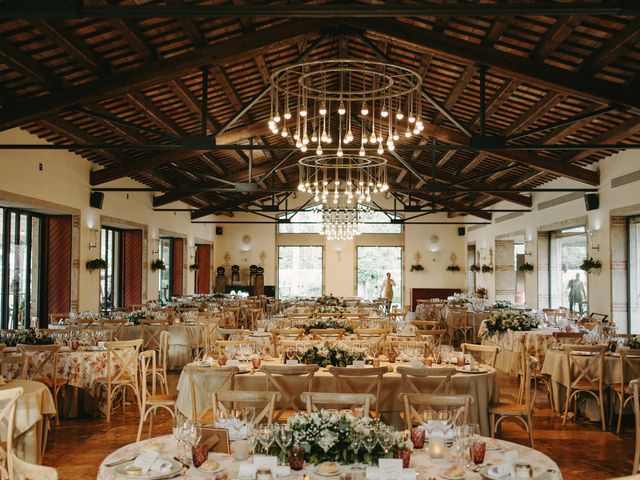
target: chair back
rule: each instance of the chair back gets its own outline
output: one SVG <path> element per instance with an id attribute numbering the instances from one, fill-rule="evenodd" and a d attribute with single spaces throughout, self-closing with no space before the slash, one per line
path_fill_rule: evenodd
<path id="1" fill-rule="evenodd" d="M 557 345 L 574 344 L 582 344 L 585 335 L 581 332 L 553 332 L 552 334 L 555 340 Z"/>
<path id="2" fill-rule="evenodd" d="M 141 330 L 141 337 L 143 341 L 143 347 L 145 350 L 152 349 L 159 349 L 160 343 L 160 335 L 168 326 L 168 320 L 145 319 L 140 320 Z"/>
<path id="3" fill-rule="evenodd" d="M 189 418 L 197 422 L 202 422 L 209 409 L 207 405 L 213 392 L 217 392 L 227 390 L 234 390 L 235 376 L 239 373 L 239 368 L 234 366 L 217 368 L 205 367 L 198 367 L 190 365 L 183 368 L 188 377 L 191 393 L 191 410 Z"/>
<path id="4" fill-rule="evenodd" d="M 453 388 L 452 377 L 456 372 L 455 367 L 420 367 L 398 366 L 395 371 L 400 374 L 402 379 L 402 392 L 407 393 L 416 393 L 443 394 L 448 395 L 452 393 Z"/>
<path id="5" fill-rule="evenodd" d="M 371 406 L 375 404 L 376 398 L 373 394 L 365 393 L 340 393 L 318 392 L 305 392 L 301 394 L 301 399 L 306 405 L 307 413 L 317 412 L 323 408 L 330 408 L 343 407 L 340 409 L 348 409 L 358 416 L 364 417 L 368 417 Z"/>
<path id="6" fill-rule="evenodd" d="M 34 345 L 20 344 L 16 346 L 23 357 L 24 362 L 21 377 L 22 379 L 39 381 L 50 387 L 55 386 L 57 377 L 57 370 L 58 352 L 61 346 L 56 344 L 50 345 Z"/>
<path id="7" fill-rule="evenodd" d="M 628 383 L 631 390 L 633 401 L 633 407 L 635 423 L 635 453 L 632 473 L 637 474 L 640 469 L 640 378 L 637 378 Z"/>
<path id="8" fill-rule="evenodd" d="M 372 394 L 375 396 L 376 404 L 380 406 L 380 395 L 383 377 L 388 371 L 387 367 L 330 367 L 329 372 L 333 375 L 335 388 L 335 392 L 340 393 L 357 393 Z"/>
<path id="9" fill-rule="evenodd" d="M 387 334 L 389 334 L 390 330 L 386 328 L 363 328 L 359 329 L 355 329 L 355 334 L 358 339 L 368 339 L 377 338 L 383 341 L 385 340 Z"/>
<path id="10" fill-rule="evenodd" d="M 626 379 L 640 379 L 640 349 L 632 349 L 624 347 L 617 350 L 620 356 L 620 391 L 623 391 L 626 383 Z"/>
<path id="11" fill-rule="evenodd" d="M 125 340 L 125 329 L 127 321 L 126 319 L 103 319 L 100 323 L 101 327 L 105 329 L 111 329 L 113 332 L 112 340 L 120 341 Z"/>
<path id="12" fill-rule="evenodd" d="M 246 332 L 244 329 L 238 328 L 219 328 L 218 330 L 220 337 L 224 340 L 238 340 L 244 336 Z"/>
<path id="13" fill-rule="evenodd" d="M 474 398 L 470 395 L 446 395 L 432 394 L 410 393 L 401 393 L 400 396 L 403 402 L 405 424 L 407 429 L 411 429 L 414 425 L 423 423 L 421 411 L 426 409 L 430 409 L 438 411 L 444 410 L 448 410 L 452 411 L 453 425 L 462 425 L 468 423 L 470 406 L 474 403 Z"/>
<path id="14" fill-rule="evenodd" d="M 142 339 L 116 342 L 106 342 L 105 346 L 107 350 L 107 381 L 110 390 L 110 384 L 117 382 L 131 383 L 136 384 L 138 371 L 138 356 L 142 343 Z"/>
<path id="15" fill-rule="evenodd" d="M 143 407 L 143 412 L 145 409 L 146 401 L 149 396 L 156 396 L 156 379 L 157 375 L 150 375 L 151 379 L 151 389 L 149 390 L 147 383 L 147 375 L 151 372 L 155 372 L 157 367 L 156 362 L 156 350 L 147 350 L 139 353 L 141 389 L 141 395 Z"/>
<path id="16" fill-rule="evenodd" d="M 573 388 L 582 382 L 587 382 L 590 386 L 599 390 L 603 389 L 604 365 L 605 355 L 608 349 L 603 345 L 590 346 L 584 345 L 563 345 L 567 356 L 566 364 L 568 371 L 567 377 L 570 381 L 570 387 Z"/>
<path id="17" fill-rule="evenodd" d="M 229 410 L 241 408 L 248 405 L 259 408 L 262 407 L 261 411 L 256 413 L 252 422 L 255 427 L 264 421 L 269 425 L 271 425 L 273 417 L 276 401 L 280 399 L 280 395 L 278 392 L 268 391 L 214 391 L 212 394 L 213 416 L 214 422 L 221 415 L 229 416 Z"/>
<path id="18" fill-rule="evenodd" d="M 0 422 L 6 430 L 6 446 L 7 450 L 2 452 L 7 458 L 7 470 L 4 471 L 4 461 L 0 465 L 1 478 L 12 478 L 8 473 L 12 471 L 12 461 L 11 454 L 13 450 L 13 445 L 15 425 L 15 421 L 16 403 L 24 391 L 22 387 L 13 388 L 0 390 Z M 4 450 L 0 445 L 0 451 Z"/>
<path id="19" fill-rule="evenodd" d="M 420 330 L 420 329 L 415 332 L 418 340 L 425 341 L 429 342 L 433 348 L 438 347 L 442 344 L 442 340 L 444 336 L 448 334 L 448 329 L 440 329 Z"/>
<path id="20" fill-rule="evenodd" d="M 310 329 L 310 333 L 315 340 L 340 340 L 344 336 L 346 331 L 345 328 L 330 328 L 326 329 Z"/>
<path id="21" fill-rule="evenodd" d="M 280 353 L 280 344 L 281 340 L 285 339 L 290 340 L 301 340 L 304 335 L 304 329 L 298 328 L 284 328 L 280 329 L 271 329 L 272 338 L 274 349 L 274 355 L 279 357 Z"/>
<path id="22" fill-rule="evenodd" d="M 471 354 L 476 362 L 487 365 L 491 367 L 495 367 L 497 356 L 500 351 L 500 347 L 491 345 L 481 345 L 465 343 L 461 343 L 462 353 Z"/>
<path id="23" fill-rule="evenodd" d="M 17 456 L 15 452 L 11 452 L 10 456 L 13 476 L 13 480 L 58 480 L 58 471 L 53 467 L 46 466 L 28 463 Z"/>
<path id="24" fill-rule="evenodd" d="M 421 330 L 429 330 L 437 328 L 439 326 L 439 322 L 435 320 L 412 320 L 410 323 L 418 329 Z"/>
<path id="25" fill-rule="evenodd" d="M 299 398 L 301 393 L 310 391 L 314 375 L 319 369 L 318 364 L 312 364 L 308 365 L 262 365 L 259 370 L 265 374 L 267 391 L 277 391 L 280 395 L 280 400 L 278 403 L 278 410 L 275 414 L 273 420 L 278 421 L 287 410 L 298 411 L 304 409 L 304 405 L 301 404 Z"/>

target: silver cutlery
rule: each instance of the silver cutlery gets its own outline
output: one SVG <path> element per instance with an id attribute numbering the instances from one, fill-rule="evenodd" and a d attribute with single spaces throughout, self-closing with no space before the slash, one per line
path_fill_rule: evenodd
<path id="1" fill-rule="evenodd" d="M 122 464 L 136 459 L 135 455 L 134 457 L 130 458 L 124 459 L 106 464 L 105 463 L 105 467 L 109 467 L 108 468 Z"/>

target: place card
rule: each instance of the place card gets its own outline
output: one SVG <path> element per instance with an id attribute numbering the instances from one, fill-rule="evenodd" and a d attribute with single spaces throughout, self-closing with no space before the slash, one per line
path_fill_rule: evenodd
<path id="1" fill-rule="evenodd" d="M 409 365 L 414 368 L 419 368 L 424 366 L 424 364 L 422 360 L 419 360 L 415 359 L 410 361 Z"/>
<path id="2" fill-rule="evenodd" d="M 353 367 L 365 367 L 366 365 L 365 361 L 363 360 L 354 360 L 352 364 Z"/>
<path id="3" fill-rule="evenodd" d="M 254 455 L 253 462 L 256 469 L 262 467 L 269 467 L 273 473 L 275 472 L 277 467 L 278 459 L 276 456 L 258 455 Z"/>
<path id="4" fill-rule="evenodd" d="M 239 360 L 237 359 L 228 359 L 227 362 L 227 366 L 239 366 L 240 364 Z"/>
<path id="5" fill-rule="evenodd" d="M 290 359 L 286 360 L 286 365 L 298 365 L 298 360 L 293 359 Z"/>
<path id="6" fill-rule="evenodd" d="M 380 480 L 387 480 L 398 479 L 402 472 L 403 468 L 402 459 L 388 459 L 378 459 L 379 477 Z"/>

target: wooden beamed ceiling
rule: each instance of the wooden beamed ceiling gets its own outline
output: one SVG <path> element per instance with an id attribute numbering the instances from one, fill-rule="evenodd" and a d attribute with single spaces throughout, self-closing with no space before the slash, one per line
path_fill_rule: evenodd
<path id="1" fill-rule="evenodd" d="M 640 97 L 637 93 L 640 58 L 639 18 L 575 13 L 566 16 L 524 15 L 482 17 L 453 15 L 436 17 L 272 19 L 260 17 L 232 18 L 65 19 L 8 19 L 0 22 L 0 131 L 19 126 L 54 143 L 120 143 L 140 145 L 179 143 L 183 138 L 202 134 L 201 122 L 204 117 L 206 135 L 217 135 L 216 144 L 260 144 L 266 149 L 253 152 L 253 176 L 248 178 L 249 153 L 235 150 L 197 151 L 111 151 L 88 148 L 77 152 L 98 166 L 91 174 L 90 185 L 99 185 L 128 176 L 149 186 L 181 189 L 225 187 L 216 178 L 233 182 L 256 181 L 268 172 L 272 174 L 258 187 L 287 188 L 298 181 L 293 167 L 301 156 L 270 148 L 288 143 L 268 130 L 269 98 L 265 95 L 220 136 L 217 132 L 267 86 L 271 73 L 306 53 L 309 59 L 348 57 L 374 59 L 381 53 L 397 63 L 416 69 L 423 77 L 425 90 L 467 130 L 477 136 L 480 129 L 480 69 L 486 65 L 486 134 L 506 137 L 536 130 L 535 134 L 514 140 L 513 144 L 542 143 L 640 143 Z M 388 156 L 395 188 L 421 188 L 432 179 L 431 161 L 436 161 L 436 182 L 472 191 L 455 195 L 424 191 L 414 197 L 446 208 L 472 211 L 505 200 L 521 206 L 531 206 L 531 196 L 520 193 L 488 193 L 481 189 L 538 187 L 559 176 L 595 186 L 600 182 L 594 164 L 612 151 L 467 151 L 442 151 L 434 157 L 419 149 L 397 152 L 404 161 Z M 181 200 L 201 209 L 194 218 L 271 196 L 258 191 L 247 194 L 206 191 L 193 193 L 167 192 L 154 198 L 154 207 Z M 426 118 L 424 135 L 399 141 L 401 146 L 422 146 L 432 142 L 465 145 L 471 140 L 427 100 L 422 103 Z M 546 131 L 539 128 L 613 105 L 615 109 Z M 202 117 L 202 66 L 208 69 L 206 114 Z M 191 5 L 189 0 L 169 0 L 167 6 Z M 98 5 L 113 5 L 126 2 L 99 0 Z M 407 162 L 421 178 L 406 169 Z"/>

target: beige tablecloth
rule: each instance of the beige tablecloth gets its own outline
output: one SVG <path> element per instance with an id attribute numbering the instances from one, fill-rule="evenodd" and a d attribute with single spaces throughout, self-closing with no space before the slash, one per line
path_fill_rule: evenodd
<path id="1" fill-rule="evenodd" d="M 474 397 L 475 402 L 471 409 L 471 422 L 480 424 L 483 434 L 489 435 L 490 427 L 487 410 L 489 404 L 498 400 L 499 395 L 496 371 L 492 369 L 489 373 L 467 374 L 458 373 L 452 377 L 456 394 L 468 394 Z M 399 413 L 404 409 L 399 395 L 402 390 L 402 376 L 394 371 L 384 375 L 381 393 L 380 404 L 376 406 L 385 421 L 399 427 L 403 424 Z M 256 371 L 237 375 L 235 382 L 237 390 L 264 390 L 268 388 L 266 377 L 263 373 Z M 179 380 L 178 387 L 179 393 L 177 403 L 177 409 L 186 415 L 190 415 L 192 410 L 191 393 L 188 377 L 183 371 Z M 334 392 L 335 388 L 333 376 L 325 369 L 321 369 L 314 375 L 311 391 L 328 392 Z M 210 397 L 197 399 L 198 409 L 211 401 Z"/>
<path id="2" fill-rule="evenodd" d="M 534 478 L 541 480 L 562 479 L 561 473 L 557 465 L 552 459 L 540 452 L 525 446 L 505 441 L 498 440 L 499 450 L 486 452 L 485 463 L 497 464 L 502 463 L 506 452 L 516 450 L 519 462 L 529 463 L 534 468 Z M 417 475 L 421 478 L 430 478 L 435 476 L 439 478 L 449 468 L 454 457 L 453 449 L 448 449 L 446 455 L 451 459 L 433 461 L 425 450 L 413 452 L 410 467 L 415 469 Z M 146 441 L 124 446 L 107 456 L 100 465 L 97 480 L 116 480 L 114 467 L 109 468 L 104 465 L 113 462 L 128 459 L 136 455 Z M 233 460 L 231 456 L 220 454 L 210 454 L 210 458 L 215 458 L 226 471 L 229 478 L 238 478 L 240 462 Z M 160 447 L 161 456 L 169 458 L 176 456 L 177 452 L 176 443 L 172 436 L 168 435 L 147 440 L 157 443 Z M 306 464 L 304 469 L 296 473 L 295 478 L 310 478 L 314 480 L 326 480 L 327 478 L 315 474 L 313 465 Z M 189 468 L 183 476 L 174 478 L 201 479 L 206 477 L 194 468 Z M 466 480 L 481 480 L 481 475 L 469 469 L 466 473 Z M 349 466 L 341 466 L 344 472 L 349 474 Z M 552 476 L 548 474 L 554 472 Z"/>
<path id="3" fill-rule="evenodd" d="M 509 331 L 484 338 L 480 341 L 484 345 L 490 345 L 499 346 L 501 350 L 498 355 L 496 361 L 496 368 L 503 372 L 514 375 L 518 374 L 519 362 L 519 356 L 521 348 L 521 340 L 524 339 L 526 349 L 529 356 L 533 356 L 538 359 L 540 366 L 544 363 L 547 350 L 556 344 L 552 333 L 558 329 L 537 329 L 529 331 Z"/>
<path id="4" fill-rule="evenodd" d="M 552 380 L 553 395 L 556 408 L 559 412 L 563 411 L 566 399 L 566 388 L 569 384 L 568 359 L 565 351 L 557 349 L 548 349 L 541 372 L 550 376 Z M 605 360 L 603 381 L 606 386 L 621 381 L 621 371 L 620 357 L 616 354 L 607 354 Z M 581 395 L 581 400 L 579 403 L 579 409 L 592 421 L 600 421 L 600 413 L 594 398 L 590 395 Z M 578 362 L 587 362 L 589 357 L 582 358 L 576 357 Z M 625 379 L 625 382 L 632 380 L 631 373 L 627 370 L 628 375 Z"/>
<path id="5" fill-rule="evenodd" d="M 52 395 L 47 386 L 40 382 L 25 380 L 13 380 L 0 387 L 1 390 L 19 387 L 24 389 L 22 396 L 18 399 L 16 409 L 16 422 L 14 434 L 15 446 L 18 456 L 31 463 L 41 464 L 46 445 L 48 426 L 48 417 L 55 415 L 55 406 Z M 6 428 L 0 428 L 2 441 L 6 441 Z"/>
<path id="6" fill-rule="evenodd" d="M 152 325 L 144 328 L 157 329 L 164 329 L 169 332 L 168 368 L 172 370 L 181 368 L 192 360 L 191 355 L 191 345 L 196 344 L 198 333 L 198 327 L 194 325 L 177 324 L 166 326 L 156 326 Z M 141 325 L 128 325 L 124 327 L 124 338 L 121 340 L 131 340 L 141 338 Z"/>

